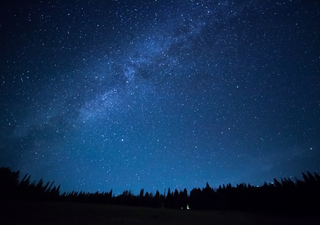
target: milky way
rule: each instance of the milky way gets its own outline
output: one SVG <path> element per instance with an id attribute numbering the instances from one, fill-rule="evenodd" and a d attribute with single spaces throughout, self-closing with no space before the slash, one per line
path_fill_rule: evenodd
<path id="1" fill-rule="evenodd" d="M 156 0 L 132 1 L 119 0 L 107 1 L 37 1 L 28 4 L 17 1 L 4 1 L 0 3 L 0 54 L 1 58 L 0 91 L 0 152 L 0 166 L 8 166 L 14 170 L 20 170 L 22 175 L 28 173 L 36 180 L 54 181 L 61 186 L 61 191 L 108 191 L 112 188 L 116 194 L 129 190 L 138 193 L 141 188 L 151 192 L 185 188 L 204 187 L 207 181 L 213 188 L 229 182 L 233 185 L 244 182 L 260 186 L 265 181 L 270 182 L 275 178 L 300 177 L 302 171 L 320 172 L 320 14 L 318 1 L 237 1 Z"/>

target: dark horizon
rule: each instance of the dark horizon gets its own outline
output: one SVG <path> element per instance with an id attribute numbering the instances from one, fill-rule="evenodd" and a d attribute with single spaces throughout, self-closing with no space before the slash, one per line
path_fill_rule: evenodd
<path id="1" fill-rule="evenodd" d="M 28 185 L 42 185 L 48 187 L 54 188 L 58 188 L 59 195 L 67 195 L 72 193 L 93 194 L 100 193 L 98 194 L 108 193 L 112 192 L 112 197 L 119 197 L 125 193 L 129 193 L 133 196 L 137 196 L 141 195 L 141 191 L 148 193 L 153 197 L 157 192 L 166 197 L 166 193 L 177 191 L 181 192 L 186 190 L 188 195 L 189 195 L 192 190 L 199 189 L 203 189 L 209 186 L 214 192 L 222 188 L 225 189 L 225 187 L 236 188 L 243 185 L 247 187 L 260 188 L 267 185 L 267 186 L 286 185 L 286 182 L 295 183 L 293 184 L 297 185 L 302 182 L 308 182 L 309 179 L 315 179 L 320 183 L 320 176 L 315 172 L 311 172 L 307 171 L 301 173 L 301 176 L 287 177 L 282 177 L 279 179 L 273 178 L 271 182 L 264 181 L 262 185 L 253 185 L 247 182 L 243 182 L 235 184 L 231 184 L 230 182 L 220 184 L 216 187 L 209 184 L 207 181 L 205 185 L 199 187 L 194 187 L 190 189 L 185 188 L 179 189 L 169 187 L 162 192 L 158 190 L 149 191 L 144 188 L 140 188 L 138 193 L 133 192 L 131 189 L 118 192 L 114 189 L 98 190 L 90 192 L 79 190 L 72 189 L 68 191 L 64 191 L 63 187 L 59 184 L 54 181 L 45 181 L 42 177 L 38 180 L 33 179 L 31 175 L 27 173 L 23 175 L 20 170 L 14 171 L 9 167 L 0 167 L 0 176 L 3 180 L 11 176 L 11 179 L 16 178 L 17 181 L 16 184 L 20 184 L 24 182 L 28 183 Z M 15 175 L 8 176 L 7 177 L 7 173 Z M 5 184 L 5 182 L 1 182 L 0 186 Z"/>
<path id="2" fill-rule="evenodd" d="M 207 182 L 205 187 L 199 188 L 194 188 L 188 193 L 187 189 L 178 191 L 177 189 L 171 190 L 169 187 L 167 193 L 162 194 L 158 191 L 154 194 L 141 189 L 139 195 L 135 195 L 130 191 L 126 190 L 120 195 L 115 195 L 112 190 L 109 192 L 94 193 L 76 192 L 60 193 L 60 185 L 55 187 L 54 182 L 44 183 L 42 179 L 37 182 L 32 182 L 27 175 L 19 181 L 19 171 L 16 172 L 7 167 L 2 167 L 0 170 L 0 200 L 10 204 L 21 205 L 30 202 L 41 204 L 41 202 L 61 203 L 100 204 L 140 207 L 167 209 L 202 210 L 212 210 L 224 212 L 226 211 L 274 213 L 295 216 L 299 215 L 308 216 L 318 215 L 319 205 L 315 204 L 320 201 L 319 187 L 320 189 L 320 174 L 307 172 L 302 174 L 304 179 L 292 181 L 289 177 L 280 180 L 274 179 L 274 184 L 268 184 L 265 182 L 263 186 L 259 187 L 252 186 L 249 184 L 237 184 L 235 188 L 230 184 L 220 186 L 215 191 Z M 52 208 L 48 210 L 52 211 Z"/>

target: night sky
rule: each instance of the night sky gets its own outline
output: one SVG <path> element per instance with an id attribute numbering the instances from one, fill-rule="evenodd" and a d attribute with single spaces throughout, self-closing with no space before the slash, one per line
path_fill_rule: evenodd
<path id="1" fill-rule="evenodd" d="M 57 185 L 61 184 L 61 191 L 73 191 L 99 192 L 113 190 L 115 195 L 129 189 L 136 195 L 142 187 L 149 192 L 179 189 L 205 187 L 207 181 L 212 188 L 229 182 L 233 185 L 243 182 L 262 186 L 264 181 L 272 182 L 274 178 L 301 178 L 301 172 L 320 172 L 320 5 L 317 1 L 291 0 L 268 1 L 248 0 L 101 0 L 40 1 L 2 0 L 0 7 L 0 166 L 8 166 L 15 171 L 20 170 L 22 178 L 28 172 L 34 180 L 54 181 Z"/>

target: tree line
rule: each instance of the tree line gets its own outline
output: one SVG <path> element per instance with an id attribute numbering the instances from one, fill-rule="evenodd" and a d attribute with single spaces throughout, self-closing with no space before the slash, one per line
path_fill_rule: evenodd
<path id="1" fill-rule="evenodd" d="M 39 182 L 31 181 L 30 175 L 26 175 L 19 181 L 20 171 L 15 172 L 6 166 L 0 169 L 0 200 L 50 201 L 88 203 L 107 204 L 132 206 L 162 208 L 183 209 L 204 210 L 230 210 L 253 211 L 301 212 L 317 212 L 320 208 L 320 177 L 317 173 L 311 174 L 310 172 L 302 173 L 303 180 L 286 178 L 280 180 L 274 179 L 273 183 L 266 183 L 262 186 L 253 186 L 249 184 L 241 183 L 233 187 L 230 183 L 226 185 L 219 186 L 219 188 L 212 188 L 207 182 L 205 188 L 193 188 L 188 196 L 187 188 L 179 191 L 176 189 L 172 192 L 170 188 L 162 194 L 157 190 L 155 194 L 146 192 L 142 188 L 139 195 L 135 195 L 130 191 L 125 191 L 121 194 L 116 196 L 113 194 L 112 189 L 108 192 L 99 192 L 93 193 L 76 191 L 60 193 L 60 185 L 55 187 L 54 182 L 44 183 L 42 178 Z"/>

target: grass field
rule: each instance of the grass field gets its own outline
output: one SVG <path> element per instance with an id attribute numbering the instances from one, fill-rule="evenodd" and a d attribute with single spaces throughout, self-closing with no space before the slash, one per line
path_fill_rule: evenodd
<path id="1" fill-rule="evenodd" d="M 160 209 L 145 208 L 117 206 L 90 204 L 57 203 L 43 202 L 18 202 L 11 201 L 7 202 L 0 202 L 0 224 L 53 224 L 96 224 L 100 225 L 104 224 L 131 225 L 141 224 L 145 225 L 150 224 L 160 225 L 165 224 L 198 225 L 218 225 L 241 224 L 249 225 L 254 224 L 266 225 L 287 224 L 305 224 L 316 225 L 320 224 L 320 216 L 282 216 L 240 212 L 203 211 Z"/>

